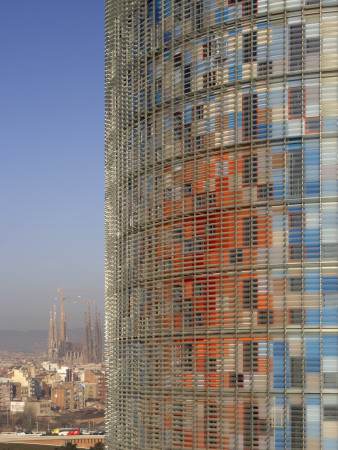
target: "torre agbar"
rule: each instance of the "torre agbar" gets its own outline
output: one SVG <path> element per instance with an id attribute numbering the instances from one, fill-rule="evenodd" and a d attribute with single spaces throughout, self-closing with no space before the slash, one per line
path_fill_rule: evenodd
<path id="1" fill-rule="evenodd" d="M 107 449 L 338 449 L 338 193 L 337 170 L 338 126 L 338 2 L 323 0 L 106 0 L 106 329 L 108 380 Z"/>

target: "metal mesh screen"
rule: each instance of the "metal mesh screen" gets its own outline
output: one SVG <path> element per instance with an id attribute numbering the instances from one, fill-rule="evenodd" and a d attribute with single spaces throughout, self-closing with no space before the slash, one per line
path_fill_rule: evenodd
<path id="1" fill-rule="evenodd" d="M 338 263 L 338 185 L 337 180 L 338 114 L 338 14 L 336 1 L 221 0 L 106 0 L 106 348 L 108 375 L 107 449 L 329 449 L 338 448 L 337 385 L 338 357 Z"/>

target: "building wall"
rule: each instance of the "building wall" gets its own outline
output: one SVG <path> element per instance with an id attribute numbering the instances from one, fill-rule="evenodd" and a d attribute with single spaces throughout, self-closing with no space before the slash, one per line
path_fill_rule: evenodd
<path id="1" fill-rule="evenodd" d="M 106 271 L 108 403 L 107 419 L 109 448 L 266 449 L 335 448 L 338 444 L 337 390 L 338 370 L 338 263 L 337 149 L 338 145 L 338 34 L 337 3 L 331 0 L 279 1 L 170 0 L 106 1 Z"/>
<path id="2" fill-rule="evenodd" d="M 0 376 L 0 411 L 1 413 L 8 412 L 10 409 L 11 400 L 13 399 L 13 383 L 7 378 L 1 378 Z"/>

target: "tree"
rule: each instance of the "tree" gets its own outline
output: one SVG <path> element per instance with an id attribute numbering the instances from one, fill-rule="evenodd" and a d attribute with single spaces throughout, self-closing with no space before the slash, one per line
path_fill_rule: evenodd
<path id="1" fill-rule="evenodd" d="M 67 442 L 65 446 L 55 448 L 55 450 L 75 450 L 77 449 L 77 445 L 75 444 L 70 443 L 72 442 Z"/>
<path id="2" fill-rule="evenodd" d="M 104 444 L 101 442 L 97 442 L 94 446 L 89 448 L 89 450 L 104 450 Z"/>

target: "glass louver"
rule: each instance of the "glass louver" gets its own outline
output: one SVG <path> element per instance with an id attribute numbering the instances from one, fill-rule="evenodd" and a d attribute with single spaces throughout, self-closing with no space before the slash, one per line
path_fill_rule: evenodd
<path id="1" fill-rule="evenodd" d="M 328 0 L 282 1 L 250 0 L 106 0 L 106 349 L 108 370 L 107 445 L 111 449 L 338 449 L 337 397 L 338 393 L 338 193 L 337 170 L 338 127 L 338 3 Z"/>

